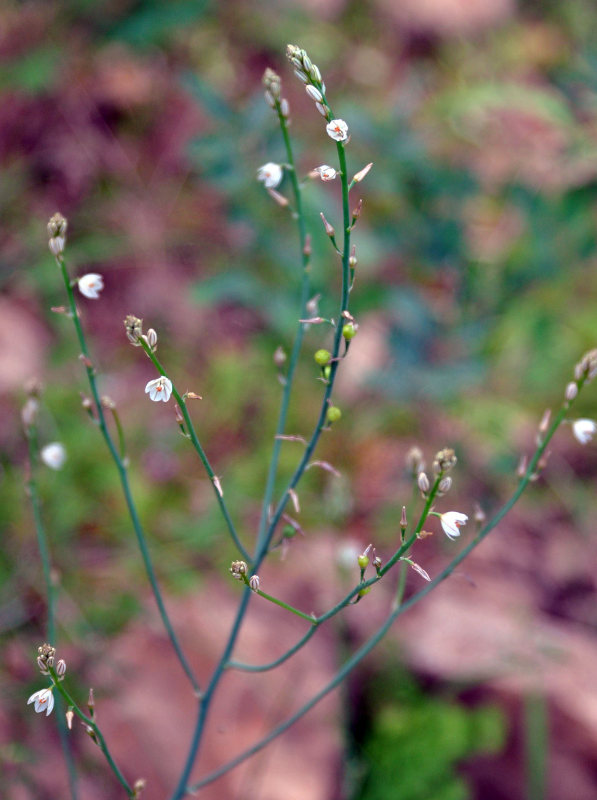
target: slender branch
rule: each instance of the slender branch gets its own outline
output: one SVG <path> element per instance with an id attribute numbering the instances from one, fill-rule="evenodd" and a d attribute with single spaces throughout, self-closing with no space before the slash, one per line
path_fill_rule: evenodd
<path id="1" fill-rule="evenodd" d="M 93 733 L 96 740 L 110 767 L 118 780 L 127 793 L 129 798 L 134 799 L 136 795 L 135 791 L 130 786 L 122 774 L 115 762 L 105 741 L 104 737 L 95 721 L 84 713 L 77 704 L 59 679 L 54 668 L 50 668 L 50 673 L 56 689 L 58 690 L 67 704 L 82 721 Z"/>
<path id="2" fill-rule="evenodd" d="M 186 404 L 186 398 L 180 395 L 173 382 L 161 363 L 146 341 L 140 337 L 138 341 L 160 374 L 172 382 L 172 393 L 181 410 L 189 437 L 212 483 L 215 495 L 231 536 L 235 544 L 244 558 L 250 561 L 250 555 L 241 542 L 223 497 L 223 493 L 219 487 L 219 481 L 198 438 Z"/>
<path id="3" fill-rule="evenodd" d="M 285 430 L 288 410 L 295 373 L 303 341 L 305 328 L 304 324 L 299 322 L 289 362 L 276 428 L 273 449 L 267 477 L 258 532 L 257 543 L 258 551 L 262 546 L 266 530 L 269 509 L 272 501 L 282 441 L 279 437 L 283 435 Z M 279 97 L 274 102 L 286 150 L 286 156 L 290 168 L 289 173 L 294 196 L 300 248 L 302 256 L 302 274 L 300 306 L 298 320 L 305 318 L 310 289 L 309 266 L 310 256 L 307 246 L 306 224 L 303 211 L 301 190 L 297 175 L 294 157 L 286 119 L 282 112 Z"/>
<path id="4" fill-rule="evenodd" d="M 293 656 L 296 652 L 304 646 L 317 630 L 318 624 L 313 624 L 307 631 L 303 637 L 292 647 L 281 656 L 273 661 L 262 665 L 251 665 L 232 660 L 227 663 L 226 668 L 235 669 L 250 672 L 259 672 L 268 671 L 277 667 Z"/>
<path id="5" fill-rule="evenodd" d="M 52 574 L 49 548 L 45 528 L 43 523 L 35 476 L 38 460 L 37 430 L 34 424 L 26 426 L 25 431 L 28 444 L 29 466 L 26 487 L 31 505 L 45 584 L 47 603 L 46 641 L 54 645 L 57 641 L 55 615 L 56 587 L 52 578 Z M 72 800 L 76 800 L 78 795 L 77 786 L 77 778 L 73 756 L 67 734 L 65 721 L 62 714 L 57 714 L 56 718 L 61 747 L 64 757 Z"/>
<path id="6" fill-rule="evenodd" d="M 100 399 L 94 372 L 75 301 L 73 291 L 63 256 L 60 254 L 55 257 L 61 272 L 68 298 L 70 313 L 74 325 L 98 420 L 98 425 L 118 471 L 125 500 L 133 526 L 148 578 L 162 621 L 174 650 L 183 669 L 197 694 L 200 690 L 197 680 L 185 656 L 171 623 L 162 597 L 144 533 L 131 492 L 125 461 L 121 458 L 107 426 L 104 410 Z"/>
<path id="7" fill-rule="evenodd" d="M 521 479 L 517 488 L 510 498 L 469 544 L 454 558 L 440 574 L 406 602 L 394 609 L 377 631 L 348 659 L 332 680 L 292 715 L 252 746 L 198 782 L 188 787 L 188 791 L 192 793 L 214 781 L 265 747 L 302 717 L 322 699 L 342 682 L 345 678 L 369 653 L 381 641 L 397 618 L 422 599 L 449 576 L 498 524 L 516 503 L 529 483 L 547 446 L 566 414 L 568 406 L 564 406 L 554 420 L 543 441 L 537 448 L 524 475 Z"/>

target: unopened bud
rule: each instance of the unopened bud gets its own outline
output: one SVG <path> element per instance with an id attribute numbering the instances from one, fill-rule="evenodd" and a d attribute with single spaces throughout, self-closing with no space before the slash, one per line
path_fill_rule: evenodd
<path id="1" fill-rule="evenodd" d="M 145 789 L 146 785 L 146 779 L 137 779 L 134 784 L 133 787 L 134 796 L 135 800 L 141 797 L 141 792 Z"/>
<path id="2" fill-rule="evenodd" d="M 39 409 L 39 402 L 33 397 L 29 397 L 23 406 L 21 412 L 22 424 L 27 428 L 35 424 L 35 423 Z"/>
<path id="3" fill-rule="evenodd" d="M 176 421 L 181 426 L 184 422 L 184 418 L 180 408 L 177 404 L 175 404 L 174 409 L 174 410 Z"/>
<path id="4" fill-rule="evenodd" d="M 70 707 L 65 714 L 68 729 L 72 731 L 72 724 L 74 716 L 74 712 Z"/>
<path id="5" fill-rule="evenodd" d="M 280 102 L 280 112 L 284 118 L 288 118 L 289 116 L 290 109 L 289 108 L 289 103 L 287 99 L 283 98 Z"/>
<path id="6" fill-rule="evenodd" d="M 538 429 L 540 434 L 544 434 L 548 428 L 551 415 L 551 410 L 547 409 L 544 413 L 539 425 Z"/>
<path id="7" fill-rule="evenodd" d="M 56 667 L 56 672 L 59 677 L 61 677 L 65 675 L 67 666 L 66 667 L 66 663 L 64 659 L 61 659 L 57 662 Z"/>
<path id="8" fill-rule="evenodd" d="M 528 461 L 527 457 L 524 453 L 520 458 L 517 470 L 517 474 L 521 479 L 526 474 Z"/>
<path id="9" fill-rule="evenodd" d="M 260 587 L 260 581 L 259 576 L 255 575 L 253 575 L 249 580 L 249 585 L 252 591 L 254 592 L 258 592 Z"/>
<path id="10" fill-rule="evenodd" d="M 321 103 L 323 99 L 321 92 L 317 88 L 312 85 L 306 85 L 305 88 L 307 94 L 315 101 Z"/>
<path id="11" fill-rule="evenodd" d="M 95 715 L 94 714 L 95 703 L 94 698 L 94 693 L 93 688 L 90 688 L 89 691 L 88 697 L 87 706 L 90 712 L 91 716 Z"/>
<path id="12" fill-rule="evenodd" d="M 382 560 L 379 556 L 375 556 L 372 563 L 376 570 L 378 570 L 382 565 Z"/>
<path id="13" fill-rule="evenodd" d="M 284 207 L 289 205 L 288 199 L 274 189 L 266 187 L 266 190 L 270 196 L 279 206 Z"/>
<path id="14" fill-rule="evenodd" d="M 352 213 L 353 220 L 357 220 L 360 216 L 362 211 L 363 202 L 360 198 L 356 206 Z"/>
<path id="15" fill-rule="evenodd" d="M 565 392 L 565 397 L 566 401 L 571 402 L 577 397 L 578 393 L 578 386 L 576 382 L 570 382 L 567 386 Z"/>
<path id="16" fill-rule="evenodd" d="M 452 448 L 444 448 L 436 453 L 433 463 L 433 469 L 435 474 L 445 473 L 452 469 L 457 464 L 457 458 Z"/>
<path id="17" fill-rule="evenodd" d="M 429 480 L 425 472 L 420 472 L 417 481 L 418 487 L 420 491 L 425 493 L 428 492 L 430 487 Z"/>
<path id="18" fill-rule="evenodd" d="M 414 476 L 423 471 L 425 467 L 423 453 L 419 447 L 413 446 L 408 451 L 405 458 L 406 467 Z"/>
<path id="19" fill-rule="evenodd" d="M 325 230 L 326 234 L 330 237 L 335 237 L 335 230 L 333 226 L 329 223 L 322 212 L 320 212 L 320 216 L 324 225 Z"/>
<path id="20" fill-rule="evenodd" d="M 158 339 L 157 332 L 153 328 L 149 328 L 147 332 L 145 339 L 152 351 L 156 351 Z"/>
<path id="21" fill-rule="evenodd" d="M 477 502 L 474 509 L 474 519 L 477 524 L 482 525 L 486 520 L 486 514 Z"/>
<path id="22" fill-rule="evenodd" d="M 452 484 L 452 478 L 449 476 L 445 476 L 440 482 L 438 487 L 439 491 L 443 494 L 447 493 L 450 489 Z"/>
<path id="23" fill-rule="evenodd" d="M 308 234 L 305 237 L 305 242 L 303 250 L 303 254 L 306 256 L 310 256 L 311 254 L 311 236 L 312 235 Z"/>
<path id="24" fill-rule="evenodd" d="M 278 346 L 274 352 L 273 357 L 274 364 L 279 368 L 283 366 L 287 359 L 287 356 L 282 346 Z"/>
<path id="25" fill-rule="evenodd" d="M 373 162 L 371 162 L 365 166 L 365 167 L 355 174 L 352 180 L 353 183 L 359 183 L 364 179 L 371 169 L 373 165 Z"/>
<path id="26" fill-rule="evenodd" d="M 406 507 L 404 506 L 403 505 L 402 509 L 400 521 L 400 526 L 402 529 L 406 529 L 408 523 L 407 522 L 407 516 Z"/>
<path id="27" fill-rule="evenodd" d="M 37 659 L 37 664 L 39 668 L 42 675 L 49 675 L 49 672 L 47 668 L 46 661 L 42 656 L 38 656 Z"/>
<path id="28" fill-rule="evenodd" d="M 322 103 L 316 102 L 316 108 L 321 115 L 327 118 L 328 114 L 328 111 Z"/>

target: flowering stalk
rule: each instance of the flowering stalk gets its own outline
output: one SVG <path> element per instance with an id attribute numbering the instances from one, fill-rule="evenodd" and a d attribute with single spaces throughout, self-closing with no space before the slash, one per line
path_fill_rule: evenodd
<path id="1" fill-rule="evenodd" d="M 118 471 L 125 500 L 133 526 L 148 578 L 162 621 L 174 650 L 181 665 L 196 693 L 200 692 L 199 686 L 194 674 L 183 652 L 168 615 L 158 583 L 145 536 L 132 495 L 128 478 L 126 462 L 121 456 L 108 429 L 103 406 L 99 395 L 93 366 L 90 357 L 75 301 L 73 290 L 63 255 L 64 241 L 56 253 L 50 246 L 61 273 L 67 294 L 70 313 L 75 329 L 92 396 L 97 418 L 97 423 Z M 50 245 L 57 240 L 57 236 L 51 236 Z"/>
<path id="2" fill-rule="evenodd" d="M 187 408 L 185 396 L 180 394 L 166 372 L 163 366 L 146 340 L 141 336 L 137 342 L 144 350 L 160 374 L 169 381 L 170 390 L 180 409 L 186 428 L 186 432 L 204 467 L 213 485 L 215 495 L 231 536 L 235 544 L 244 558 L 249 559 L 249 556 L 239 537 L 224 500 L 219 481 L 198 438 Z"/>
<path id="3" fill-rule="evenodd" d="M 280 440 L 276 439 L 268 478 L 255 554 L 252 564 L 256 571 L 268 552 L 274 532 L 294 489 L 305 471 L 327 420 L 327 414 L 338 364 L 337 360 L 342 340 L 342 326 L 343 312 L 348 309 L 349 291 L 349 271 L 350 223 L 346 161 L 343 142 L 336 141 L 341 174 L 344 239 L 342 258 L 342 284 L 339 320 L 334 340 L 330 373 L 322 401 L 320 412 L 315 428 L 304 454 L 281 498 L 267 527 L 267 512 L 273 492 Z M 227 642 L 200 704 L 198 716 L 185 765 L 171 800 L 180 800 L 187 791 L 187 784 L 200 744 L 213 694 L 229 661 L 247 609 L 251 590 L 246 586 Z M 303 258 L 302 310 L 306 309 L 308 295 L 308 253 L 302 211 L 298 216 Z M 291 380 L 287 380 L 278 421 L 277 435 L 283 434 L 290 394 Z M 285 120 L 288 112 L 278 94 L 277 108 L 288 153 L 289 139 Z M 304 325 L 300 323 L 291 358 L 292 375 L 298 360 Z M 295 192 L 295 202 L 298 198 L 297 214 L 300 206 L 300 191 Z M 298 190 L 298 181 L 294 168 L 291 172 Z M 323 95 L 325 88 L 319 75 L 319 86 Z M 303 310 L 299 318 L 306 316 Z"/>
<path id="4" fill-rule="evenodd" d="M 81 719 L 91 737 L 97 743 L 105 757 L 108 764 L 119 782 L 124 789 L 131 800 L 135 800 L 137 794 L 133 788 L 129 785 L 116 764 L 110 752 L 103 735 L 94 719 L 86 715 L 80 708 L 59 679 L 54 667 L 50 667 L 49 672 L 52 678 L 54 686 L 60 693 L 69 708 Z"/>
<path id="5" fill-rule="evenodd" d="M 261 750 L 289 728 L 343 681 L 346 677 L 379 643 L 390 629 L 395 620 L 432 591 L 447 578 L 501 521 L 513 507 L 535 475 L 548 444 L 564 419 L 572 401 L 565 403 L 536 449 L 516 489 L 510 498 L 493 517 L 447 566 L 437 576 L 406 602 L 393 609 L 384 622 L 372 636 L 350 657 L 336 674 L 322 689 L 286 720 L 274 728 L 263 738 L 231 760 L 199 781 L 189 786 L 188 791 L 192 793 L 214 781 Z M 583 376 L 577 382 L 579 390 L 588 378 Z M 294 652 L 306 642 L 305 636 L 292 651 Z M 314 628 L 307 633 L 312 636 Z"/>
<path id="6" fill-rule="evenodd" d="M 47 605 L 46 639 L 51 642 L 56 641 L 55 606 L 56 588 L 52 579 L 50 555 L 47 537 L 42 517 L 35 475 L 38 462 L 37 428 L 33 422 L 25 425 L 25 433 L 28 445 L 29 459 L 28 475 L 26 482 L 26 490 L 30 500 L 41 561 L 46 593 Z M 77 781 L 74 762 L 63 716 L 60 713 L 57 717 L 57 725 L 68 777 L 70 793 L 72 800 L 76 800 L 78 795 L 77 788 Z"/>

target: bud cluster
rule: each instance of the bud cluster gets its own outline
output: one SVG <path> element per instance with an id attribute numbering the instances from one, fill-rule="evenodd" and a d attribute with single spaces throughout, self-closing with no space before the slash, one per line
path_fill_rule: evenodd
<path id="1" fill-rule="evenodd" d="M 457 458 L 452 448 L 446 448 L 439 451 L 435 456 L 433 463 L 433 469 L 435 474 L 437 475 L 445 473 L 452 469 L 457 464 Z"/>
<path id="2" fill-rule="evenodd" d="M 239 560 L 232 562 L 230 568 L 230 572 L 235 579 L 239 580 L 243 580 L 247 573 L 247 562 Z"/>
<path id="3" fill-rule="evenodd" d="M 331 114 L 330 110 L 325 99 L 325 93 L 326 89 L 325 84 L 322 80 L 321 73 L 317 65 L 313 64 L 305 50 L 302 49 L 295 45 L 289 44 L 287 47 L 287 56 L 294 67 L 295 74 L 305 85 L 305 89 L 310 98 L 314 101 L 317 109 L 321 115 L 328 119 Z"/>
<path id="4" fill-rule="evenodd" d="M 574 371 L 574 377 L 577 382 L 583 380 L 588 383 L 593 380 L 597 375 L 597 349 L 594 349 L 584 354 L 580 361 L 576 365 Z"/>
<path id="5" fill-rule="evenodd" d="M 58 212 L 52 216 L 47 225 L 47 229 L 49 237 L 49 248 L 54 256 L 59 256 L 64 252 L 66 241 L 66 235 L 68 223 L 66 219 Z"/>
<path id="6" fill-rule="evenodd" d="M 125 328 L 127 337 L 134 346 L 141 346 L 139 340 L 143 334 L 142 327 L 142 319 L 141 319 L 129 314 L 124 321 Z"/>
<path id="7" fill-rule="evenodd" d="M 287 100 L 281 97 L 281 81 L 280 77 L 274 70 L 267 68 L 264 73 L 262 81 L 265 88 L 265 97 L 266 101 L 270 107 L 281 114 L 284 118 L 288 118 L 289 114 L 289 105 Z"/>
<path id="8" fill-rule="evenodd" d="M 45 643 L 38 647 L 37 664 L 42 675 L 51 675 L 50 669 L 54 669 L 59 679 L 63 678 L 66 672 L 66 663 L 63 659 L 55 660 L 56 650 L 52 645 Z"/>

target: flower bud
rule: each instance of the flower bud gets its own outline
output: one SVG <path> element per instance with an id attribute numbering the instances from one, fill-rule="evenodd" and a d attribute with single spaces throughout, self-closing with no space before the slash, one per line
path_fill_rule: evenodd
<path id="1" fill-rule="evenodd" d="M 145 337 L 147 343 L 151 349 L 154 353 L 157 348 L 158 337 L 156 332 L 153 328 L 149 328 Z"/>
<path id="2" fill-rule="evenodd" d="M 259 576 L 255 575 L 253 575 L 249 580 L 249 585 L 250 587 L 253 592 L 259 592 L 260 582 Z"/>
<path id="3" fill-rule="evenodd" d="M 247 564 L 243 561 L 240 560 L 231 562 L 230 571 L 235 579 L 240 580 L 242 579 L 242 576 L 246 575 L 247 569 Z"/>
<path id="4" fill-rule="evenodd" d="M 320 114 L 326 118 L 327 118 L 328 112 L 324 105 L 318 102 L 316 102 L 316 108 Z"/>
<path id="5" fill-rule="evenodd" d="M 124 321 L 125 328 L 127 337 L 132 344 L 136 346 L 140 346 L 139 339 L 142 334 L 142 319 L 141 319 L 129 314 Z"/>
<path id="6" fill-rule="evenodd" d="M 570 382 L 567 386 L 565 392 L 565 397 L 566 401 L 570 402 L 574 400 L 578 394 L 578 386 L 576 382 Z"/>
<path id="7" fill-rule="evenodd" d="M 438 487 L 439 491 L 443 494 L 447 493 L 451 487 L 452 483 L 452 478 L 449 476 L 445 476 L 440 482 Z"/>
<path id="8" fill-rule="evenodd" d="M 275 351 L 273 357 L 274 364 L 279 368 L 283 366 L 287 359 L 287 356 L 282 346 L 278 346 Z"/>
<path id="9" fill-rule="evenodd" d="M 324 225 L 325 230 L 326 234 L 330 237 L 335 237 L 335 230 L 333 226 L 329 223 L 322 212 L 320 212 L 320 216 Z"/>
<path id="10" fill-rule="evenodd" d="M 61 659 L 57 662 L 56 667 L 56 672 L 59 677 L 63 677 L 66 672 L 66 663 L 64 659 Z"/>
<path id="11" fill-rule="evenodd" d="M 52 216 L 47 225 L 47 230 L 49 237 L 49 248 L 53 255 L 57 256 L 63 253 L 65 248 L 67 227 L 68 225 L 67 220 L 58 212 Z"/>
<path id="12" fill-rule="evenodd" d="M 305 88 L 306 93 L 315 101 L 321 103 L 323 99 L 321 92 L 317 88 L 312 85 L 307 85 Z"/>
<path id="13" fill-rule="evenodd" d="M 429 491 L 430 486 L 429 481 L 427 476 L 424 472 L 420 472 L 417 481 L 418 487 L 420 491 L 425 493 Z"/>
<path id="14" fill-rule="evenodd" d="M 433 469 L 436 474 L 448 472 L 450 470 L 456 465 L 457 459 L 453 449 L 449 448 L 444 448 L 437 453 L 434 459 L 433 465 Z"/>
<path id="15" fill-rule="evenodd" d="M 406 508 L 404 505 L 402 508 L 400 523 L 400 527 L 403 529 L 406 529 L 408 523 L 407 522 L 407 515 Z"/>
<path id="16" fill-rule="evenodd" d="M 354 176 L 352 180 L 353 183 L 358 183 L 362 181 L 366 176 L 373 166 L 373 162 L 371 162 L 358 172 Z"/>

